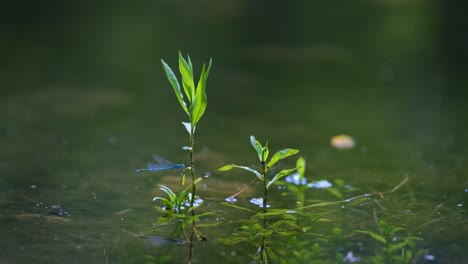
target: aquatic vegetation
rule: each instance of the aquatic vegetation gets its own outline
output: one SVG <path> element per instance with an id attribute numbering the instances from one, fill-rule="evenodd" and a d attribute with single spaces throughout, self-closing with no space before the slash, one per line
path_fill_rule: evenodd
<path id="1" fill-rule="evenodd" d="M 264 190 L 262 203 L 265 210 L 267 208 L 268 198 L 268 190 L 272 184 L 295 171 L 298 168 L 288 169 L 282 170 L 274 175 L 269 181 L 268 176 L 270 170 L 277 162 L 290 156 L 298 153 L 300 150 L 288 148 L 281 150 L 277 152 L 268 160 L 269 156 L 268 141 L 263 147 L 261 144 L 254 136 L 250 136 L 250 141 L 252 146 L 256 152 L 261 165 L 261 171 L 258 171 L 250 167 L 246 166 L 235 165 L 235 164 L 226 165 L 218 169 L 220 171 L 228 171 L 234 168 L 242 169 L 252 173 L 263 183 Z"/>
<path id="2" fill-rule="evenodd" d="M 392 227 L 381 219 L 378 232 L 362 229 L 346 232 L 333 222 L 331 215 L 335 214 L 344 206 L 357 206 L 367 202 L 371 199 L 395 192 L 409 180 L 406 178 L 390 191 L 367 193 L 344 199 L 345 194 L 356 190 L 340 179 L 307 181 L 306 172 L 306 161 L 304 157 L 298 157 L 294 168 L 276 170 L 279 162 L 298 153 L 297 149 L 285 148 L 270 156 L 268 142 L 263 145 L 252 135 L 249 141 L 257 156 L 261 168 L 234 164 L 228 164 L 217 170 L 223 172 L 237 168 L 252 174 L 256 177 L 238 192 L 230 196 L 222 204 L 244 213 L 246 217 L 236 220 L 226 219 L 235 226 L 227 235 L 217 239 L 224 245 L 231 246 L 241 243 L 252 248 L 250 259 L 264 264 L 270 261 L 282 263 L 295 263 L 326 262 L 333 258 L 338 263 L 352 263 L 361 261 L 362 256 L 356 255 L 355 247 L 349 243 L 364 233 L 383 245 L 375 250 L 375 255 L 371 260 L 375 263 L 409 263 L 417 253 L 416 243 L 420 238 L 409 235 L 395 239 L 395 235 L 401 228 Z M 163 68 L 180 105 L 190 120 L 182 123 L 189 135 L 189 144 L 181 148 L 189 152 L 189 161 L 186 165 L 182 163 L 175 164 L 157 155 L 153 155 L 154 163 L 148 163 L 146 169 L 140 169 L 136 172 L 156 172 L 179 169 L 181 176 L 181 183 L 184 187 L 179 193 L 164 185 L 158 187 L 166 196 L 156 196 L 152 199 L 163 203 L 155 207 L 162 215 L 156 222 L 156 226 L 163 226 L 174 220 L 175 225 L 171 237 L 150 235 L 145 237 L 153 246 L 176 245 L 188 244 L 188 264 L 192 261 L 195 241 L 207 241 L 207 237 L 198 228 L 224 224 L 223 221 L 206 222 L 207 217 L 216 213 L 212 211 L 196 214 L 195 210 L 202 205 L 203 199 L 196 195 L 196 186 L 209 176 L 196 177 L 194 158 L 195 132 L 198 123 L 205 112 L 207 104 L 206 83 L 211 67 L 211 59 L 208 66 L 203 65 L 197 87 L 193 77 L 193 67 L 189 56 L 186 60 L 179 52 L 179 70 L 182 77 L 181 85 L 171 68 L 162 60 Z M 235 204 L 237 196 L 256 182 L 260 182 L 263 188 L 263 194 L 250 198 L 248 202 L 261 208 L 253 209 Z M 281 208 L 270 203 L 269 194 L 272 186 L 278 186 L 277 190 L 283 192 L 283 196 L 295 198 L 295 205 Z M 355 146 L 354 140 L 345 134 L 332 138 L 331 144 L 338 149 L 349 149 Z M 309 192 L 324 190 L 339 200 L 331 201 L 307 200 L 305 195 Z M 185 187 L 185 171 L 190 172 L 191 182 Z M 325 231 L 315 226 L 328 224 Z M 147 260 L 151 264 L 155 259 L 148 255 Z"/>
<path id="3" fill-rule="evenodd" d="M 272 184 L 297 170 L 297 168 L 287 169 L 282 170 L 274 175 L 271 179 L 267 178 L 272 167 L 281 160 L 293 155 L 297 154 L 300 150 L 288 148 L 278 151 L 269 160 L 269 154 L 268 141 L 264 146 L 253 136 L 250 137 L 250 142 L 256 153 L 261 166 L 261 171 L 258 171 L 253 168 L 246 166 L 242 166 L 234 164 L 226 165 L 218 169 L 220 171 L 228 171 L 234 168 L 242 169 L 254 174 L 263 184 L 263 198 L 251 198 L 251 203 L 261 206 L 263 209 L 262 213 L 258 213 L 255 215 L 261 219 L 262 224 L 258 223 L 255 219 L 252 218 L 253 224 L 248 221 L 243 223 L 241 229 L 247 233 L 247 237 L 255 237 L 260 235 L 261 239 L 257 255 L 262 263 L 268 263 L 269 259 L 276 259 L 278 258 L 269 244 L 270 236 L 275 229 L 277 233 L 283 224 L 287 226 L 286 230 L 291 228 L 297 230 L 297 228 L 294 220 L 284 218 L 280 221 L 274 221 L 269 226 L 273 228 L 268 228 L 267 217 L 281 215 L 284 217 L 284 210 L 276 211 L 266 211 L 270 206 L 268 203 L 268 190 Z M 226 239 L 225 242 L 230 243 L 230 239 Z M 228 199 L 232 200 L 234 197 L 232 196 Z M 245 235 L 245 233 L 241 233 L 241 237 Z"/>
<path id="4" fill-rule="evenodd" d="M 211 58 L 207 67 L 204 63 L 203 65 L 200 78 L 196 87 L 193 74 L 193 66 L 189 55 L 186 61 L 179 51 L 179 69 L 181 76 L 182 88 L 177 78 L 171 68 L 161 59 L 162 66 L 171 85 L 178 101 L 183 110 L 188 116 L 189 122 L 182 122 L 182 124 L 189 134 L 189 142 L 188 146 L 182 146 L 183 150 L 189 151 L 189 166 L 187 167 L 183 164 L 175 164 L 157 155 L 153 155 L 153 159 L 158 163 L 147 163 L 147 169 L 140 169 L 136 172 L 155 172 L 175 169 L 179 169 L 181 173 L 181 185 L 185 185 L 185 170 L 189 170 L 191 177 L 191 183 L 181 191 L 178 195 L 169 187 L 162 185 L 158 188 L 167 195 L 167 198 L 159 196 L 153 198 L 153 201 L 162 201 L 164 205 L 162 208 L 156 206 L 156 209 L 162 212 L 163 216 L 158 219 L 157 224 L 164 224 L 174 218 L 179 227 L 185 241 L 189 241 L 189 263 L 191 262 L 193 251 L 193 243 L 195 238 L 200 241 L 206 241 L 206 237 L 199 231 L 196 225 L 200 215 L 196 215 L 194 209 L 198 207 L 202 204 L 203 200 L 196 195 L 196 185 L 208 176 L 196 178 L 194 158 L 195 130 L 198 123 L 205 112 L 207 106 L 206 85 L 212 63 Z M 187 226 L 191 227 L 191 235 L 187 236 L 184 231 Z M 186 215 L 189 211 L 192 215 Z"/>
<path id="5" fill-rule="evenodd" d="M 178 80 L 171 68 L 162 59 L 161 62 L 164 70 L 169 81 L 182 108 L 189 118 L 189 122 L 181 122 L 189 134 L 189 145 L 182 148 L 189 151 L 190 165 L 188 169 L 190 171 L 192 183 L 195 182 L 194 146 L 195 140 L 195 132 L 196 126 L 205 112 L 207 106 L 206 83 L 211 69 L 212 63 L 211 58 L 207 68 L 204 63 L 197 86 L 195 86 L 193 71 L 193 66 L 189 55 L 186 61 L 179 51 L 179 69 L 182 81 L 183 93 Z M 196 184 L 192 184 L 192 192 L 190 202 L 192 207 L 193 206 L 196 193 Z M 185 175 L 183 175 L 182 182 L 183 184 Z M 184 93 L 187 98 L 185 101 Z"/>
<path id="6" fill-rule="evenodd" d="M 416 254 L 421 252 L 415 252 L 417 249 L 417 241 L 423 240 L 422 238 L 409 235 L 397 235 L 398 232 L 404 229 L 400 227 L 395 227 L 382 220 L 378 220 L 378 231 L 376 232 L 369 230 L 355 230 L 356 233 L 367 234 L 375 240 L 377 245 L 382 245 L 375 247 L 376 253 L 371 259 L 373 263 L 411 263 Z"/>

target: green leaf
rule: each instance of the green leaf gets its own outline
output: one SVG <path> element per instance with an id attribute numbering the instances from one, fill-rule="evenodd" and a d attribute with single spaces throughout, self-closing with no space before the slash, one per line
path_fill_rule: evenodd
<path id="1" fill-rule="evenodd" d="M 191 119 L 192 123 L 195 124 L 198 122 L 203 115 L 206 109 L 207 105 L 206 86 L 207 76 L 207 72 L 205 69 L 205 65 L 204 63 L 201 74 L 196 90 L 196 95 L 195 95 L 193 103 L 192 102 L 193 107 L 191 111 L 192 116 Z"/>
<path id="2" fill-rule="evenodd" d="M 268 164 L 268 167 L 271 167 L 278 162 L 278 161 L 290 156 L 298 153 L 300 151 L 296 149 L 292 149 L 286 148 L 288 149 L 284 149 L 275 153 L 271 159 Z"/>
<path id="3" fill-rule="evenodd" d="M 336 227 L 332 229 L 332 232 L 335 237 L 340 236 L 342 233 L 342 229 L 341 229 L 337 227 Z"/>
<path id="4" fill-rule="evenodd" d="M 272 184 L 278 180 L 290 174 L 294 171 L 296 171 L 297 168 L 293 168 L 295 169 L 289 169 L 283 170 L 278 173 L 273 177 L 271 181 L 269 181 L 267 185 L 267 189 L 269 188 L 271 184 Z"/>
<path id="5" fill-rule="evenodd" d="M 387 251 L 390 253 L 391 253 L 398 250 L 403 248 L 407 246 L 407 243 L 405 242 L 399 242 L 401 243 L 397 243 L 392 245 L 388 247 Z"/>
<path id="6" fill-rule="evenodd" d="M 300 181 L 298 182 L 302 182 L 303 177 L 304 179 L 305 174 L 306 162 L 304 158 L 303 157 L 299 157 L 296 163 L 297 170 L 300 176 Z"/>
<path id="7" fill-rule="evenodd" d="M 235 208 L 241 210 L 249 211 L 250 212 L 254 212 L 253 210 L 239 206 L 233 204 L 231 203 L 223 202 L 220 204 L 227 206 Z"/>
<path id="8" fill-rule="evenodd" d="M 182 123 L 189 134 L 190 136 L 191 132 L 191 123 L 187 122 L 180 122 Z"/>
<path id="9" fill-rule="evenodd" d="M 173 88 L 177 98 L 181 106 L 186 113 L 189 116 L 189 112 L 182 93 L 180 87 L 179 83 L 174 73 L 168 65 L 162 60 L 161 60 L 163 68 L 165 72 L 167 77 Z"/>
<path id="10" fill-rule="evenodd" d="M 387 242 L 385 238 L 385 237 L 382 236 L 378 234 L 371 231 L 363 230 L 355 230 L 355 232 L 366 234 L 370 235 L 370 236 L 376 240 L 385 244 L 387 244 Z"/>
<path id="11" fill-rule="evenodd" d="M 182 186 L 185 185 L 185 178 L 186 176 L 184 172 L 181 177 L 181 179 L 180 183 Z"/>
<path id="12" fill-rule="evenodd" d="M 312 252 L 316 253 L 314 254 L 319 254 L 321 250 L 320 249 L 320 245 L 318 243 L 314 243 L 312 246 Z"/>
<path id="13" fill-rule="evenodd" d="M 172 202 L 175 202 L 177 199 L 177 197 L 175 193 L 168 187 L 164 186 L 160 186 L 160 188 L 159 189 L 163 191 L 167 194 L 168 194 L 169 197 Z"/>
<path id="14" fill-rule="evenodd" d="M 266 161 L 267 160 L 269 155 L 268 143 L 267 141 L 265 145 L 262 149 L 262 161 Z"/>
<path id="15" fill-rule="evenodd" d="M 258 157 L 260 162 L 264 162 L 264 160 L 262 160 L 263 154 L 263 148 L 259 141 L 258 142 L 252 134 L 250 138 L 251 144 L 257 153 Z"/>
<path id="16" fill-rule="evenodd" d="M 328 192 L 332 195 L 338 198 L 342 198 L 343 196 L 341 192 L 336 188 L 332 188 L 334 187 L 330 188 L 326 188 L 325 190 Z"/>
<path id="17" fill-rule="evenodd" d="M 179 53 L 179 70 L 181 74 L 182 78 L 182 82 L 184 90 L 188 98 L 190 104 L 192 104 L 193 100 L 195 96 L 195 89 L 193 77 L 193 71 L 191 65 L 191 61 L 189 65 L 183 57 L 180 51 Z M 188 59 L 190 62 L 190 58 L 188 55 Z"/>
<path id="18" fill-rule="evenodd" d="M 245 166 L 241 166 L 233 164 L 229 164 L 231 165 L 226 165 L 218 169 L 220 171 L 226 171 L 230 170 L 234 168 L 238 168 L 246 170 L 253 173 L 261 180 L 263 180 L 263 178 L 262 174 L 255 170 L 249 167 Z"/>
<path id="19" fill-rule="evenodd" d="M 206 71 L 205 77 L 205 81 L 208 77 L 211 69 L 212 63 L 212 58 L 210 58 L 210 61 L 208 67 Z"/>
<path id="20" fill-rule="evenodd" d="M 155 197 L 154 196 L 153 201 L 160 200 L 165 204 L 168 209 L 172 209 L 174 208 L 174 204 L 172 202 L 165 198 L 159 197 Z"/>

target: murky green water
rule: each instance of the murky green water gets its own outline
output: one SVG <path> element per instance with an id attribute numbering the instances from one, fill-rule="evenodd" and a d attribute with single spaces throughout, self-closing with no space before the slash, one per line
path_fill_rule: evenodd
<path id="1" fill-rule="evenodd" d="M 188 136 L 180 121 L 186 121 L 159 63 L 161 57 L 175 69 L 178 50 L 189 52 L 197 69 L 212 56 L 214 63 L 208 84 L 208 110 L 197 128 L 196 149 L 197 171 L 213 173 L 198 186 L 198 193 L 206 200 L 196 213 L 212 212 L 199 221 L 200 229 L 209 241 L 194 243 L 193 263 L 254 263 L 260 239 L 256 236 L 231 246 L 228 239 L 249 237 L 240 227 L 251 227 L 261 220 L 252 216 L 261 208 L 249 203 L 249 198 L 262 196 L 261 185 L 255 185 L 239 196 L 236 204 L 253 211 L 236 209 L 223 204 L 225 198 L 235 193 L 254 178 L 240 170 L 220 174 L 216 169 L 228 163 L 255 165 L 256 156 L 249 143 L 249 136 L 254 135 L 262 142 L 268 141 L 272 152 L 288 147 L 298 148 L 307 161 L 308 180 L 324 179 L 334 183 L 342 198 L 325 189 L 306 189 L 303 204 L 297 204 L 297 194 L 287 189 L 274 187 L 270 194 L 271 210 L 293 210 L 297 213 L 268 217 L 271 233 L 268 239 L 272 252 L 287 263 L 340 263 L 349 250 L 364 263 L 378 262 L 385 244 L 355 230 L 378 232 L 378 220 L 400 228 L 390 244 L 394 245 L 410 237 L 417 237 L 412 252 L 416 263 L 465 263 L 468 232 L 466 206 L 468 192 L 467 113 L 463 62 L 466 55 L 459 44 L 467 41 L 457 30 L 458 7 L 434 2 L 363 2 L 348 4 L 277 3 L 267 5 L 245 1 L 206 1 L 190 3 L 163 1 L 155 3 L 98 5 L 78 4 L 11 6 L 3 29 L 0 104 L 1 135 L 0 172 L 0 263 L 186 263 L 189 251 L 174 223 L 158 226 L 153 223 L 161 216 L 153 207 L 152 197 L 164 194 L 156 187 L 161 183 L 178 190 L 179 177 L 176 172 L 137 174 L 134 169 L 143 168 L 154 152 L 178 163 L 186 163 L 188 158 L 181 147 L 188 144 Z M 305 208 L 301 214 L 297 207 L 337 201 L 364 194 L 389 191 L 406 178 L 410 180 L 393 193 L 377 194 L 352 202 Z M 358 142 L 354 149 L 343 152 L 330 146 L 330 138 L 343 132 L 350 135 Z M 294 167 L 295 157 L 282 163 L 280 168 Z M 390 257 L 408 253 L 406 249 L 391 251 Z M 344 182 L 345 187 L 337 187 L 336 180 Z"/>

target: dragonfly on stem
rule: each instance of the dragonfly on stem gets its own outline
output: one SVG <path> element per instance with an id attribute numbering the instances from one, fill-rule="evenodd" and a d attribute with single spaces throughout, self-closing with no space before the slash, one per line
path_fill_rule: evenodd
<path id="1" fill-rule="evenodd" d="M 148 163 L 147 165 L 147 169 L 139 169 L 135 171 L 138 172 L 150 172 L 155 171 L 153 172 L 168 170 L 177 169 L 181 170 L 185 168 L 185 164 L 175 164 L 155 154 L 154 153 L 153 158 L 157 163 Z"/>

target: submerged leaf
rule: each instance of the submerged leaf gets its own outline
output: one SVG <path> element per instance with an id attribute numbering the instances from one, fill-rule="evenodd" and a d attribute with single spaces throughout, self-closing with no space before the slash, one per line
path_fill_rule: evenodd
<path id="1" fill-rule="evenodd" d="M 366 230 L 355 230 L 355 232 L 366 234 L 370 235 L 370 236 L 376 240 L 385 244 L 387 244 L 387 242 L 385 238 L 385 237 L 382 236 L 374 232 Z"/>
<path id="2" fill-rule="evenodd" d="M 278 161 L 290 156 L 298 153 L 299 151 L 300 150 L 287 148 L 280 151 L 276 152 L 268 163 L 268 167 L 271 167 L 278 162 Z"/>

